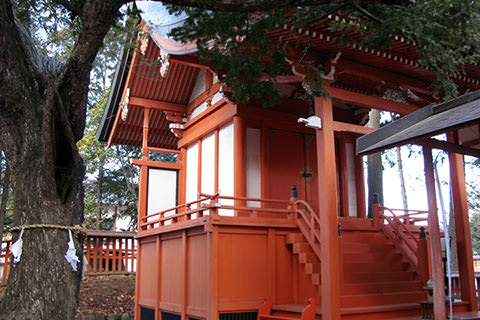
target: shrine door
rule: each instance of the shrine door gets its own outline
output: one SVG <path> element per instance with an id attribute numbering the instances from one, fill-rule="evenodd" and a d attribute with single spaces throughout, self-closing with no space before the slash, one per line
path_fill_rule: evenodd
<path id="1" fill-rule="evenodd" d="M 299 199 L 307 201 L 317 213 L 318 211 L 318 180 L 315 136 L 312 134 L 308 134 L 274 129 L 270 129 L 267 148 L 267 168 L 268 194 L 271 199 L 289 199 L 290 195 L 291 186 L 296 184 Z"/>

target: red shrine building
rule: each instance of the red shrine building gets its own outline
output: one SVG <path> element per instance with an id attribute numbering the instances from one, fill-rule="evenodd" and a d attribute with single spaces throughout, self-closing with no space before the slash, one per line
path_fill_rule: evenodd
<path id="1" fill-rule="evenodd" d="M 360 46 L 361 35 L 348 31 L 355 41 L 345 48 L 332 41 L 336 35 L 329 27 L 338 17 L 331 15 L 302 30 L 283 25 L 272 31 L 272 37 L 291 37 L 291 41 L 310 40 L 312 52 L 317 53 L 325 70 L 323 88 L 331 97 L 308 98 L 303 74 L 292 65 L 291 73 L 277 77 L 275 84 L 282 94 L 281 104 L 263 109 L 260 103 L 239 104 L 232 99 L 228 88 L 211 68 L 198 60 L 194 43 L 183 44 L 170 39 L 148 19 L 157 13 L 144 10 L 144 31 L 138 34 L 139 49 L 124 49 L 97 138 L 112 144 L 141 146 L 141 159 L 132 159 L 132 164 L 140 167 L 138 218 L 138 247 L 136 301 L 136 319 L 313 319 L 388 319 L 435 314 L 439 320 L 445 313 L 445 291 L 434 288 L 434 309 L 429 299 L 428 279 L 444 287 L 439 246 L 440 236 L 436 211 L 390 210 L 378 204 L 373 204 L 373 217 L 367 216 L 363 161 L 356 151 L 356 139 L 372 132 L 366 125 L 372 108 L 406 116 L 432 103 L 431 74 L 419 68 L 414 43 L 397 36 L 388 50 L 378 51 Z M 451 166 L 462 296 L 453 303 L 454 312 L 477 311 L 477 305 L 462 158 L 454 155 Z M 475 124 L 449 132 L 456 141 L 471 142 L 468 146 L 448 143 L 443 149 L 455 152 L 474 149 L 480 135 L 477 119 Z M 466 66 L 466 74 L 454 79 L 463 92 L 480 89 L 480 67 Z M 388 133 L 362 144 L 367 154 L 409 139 L 400 139 L 369 148 L 367 142 L 379 143 Z M 419 226 L 429 224 L 425 233 Z"/>

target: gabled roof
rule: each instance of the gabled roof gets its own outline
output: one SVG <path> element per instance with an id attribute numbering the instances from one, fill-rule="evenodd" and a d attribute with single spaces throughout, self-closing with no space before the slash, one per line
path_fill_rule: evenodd
<path id="1" fill-rule="evenodd" d="M 431 137 L 452 130 L 458 130 L 459 136 L 459 147 L 475 148 L 480 149 L 480 90 L 479 90 L 454 100 L 439 104 L 432 104 L 399 119 L 371 133 L 357 139 L 357 154 L 366 154 L 381 151 L 388 148 L 418 141 L 423 138 Z"/>
<path id="2" fill-rule="evenodd" d="M 160 2 L 142 1 L 137 4 L 143 12 L 142 16 L 147 32 L 148 46 L 143 54 L 136 49 L 127 49 L 117 69 L 116 75 L 102 122 L 97 134 L 99 140 L 117 144 L 141 145 L 143 116 L 145 107 L 151 108 L 150 121 L 149 147 L 176 148 L 177 138 L 169 131 L 169 124 L 164 111 L 173 111 L 183 116 L 192 110 L 188 106 L 191 101 L 194 84 L 200 69 L 209 69 L 201 63 L 195 55 L 196 49 L 195 43 L 183 44 L 167 37 L 171 28 L 182 24 L 185 17 L 171 16 Z M 330 27 L 339 16 L 331 15 L 319 19 L 301 30 L 288 25 L 281 25 L 271 31 L 271 36 L 300 45 L 308 43 L 314 55 L 330 61 L 341 52 L 340 60 L 335 65 L 334 80 L 329 84 L 336 93 L 331 96 L 341 103 L 352 104 L 362 98 L 365 102 L 362 107 L 383 109 L 377 102 L 393 102 L 387 98 L 380 97 L 378 88 L 383 86 L 401 89 L 407 101 L 398 104 L 399 113 L 408 113 L 433 101 L 431 87 L 431 73 L 418 67 L 415 43 L 401 37 L 395 37 L 392 42 L 392 47 L 381 51 L 364 48 L 361 43 L 363 36 L 352 30 L 334 30 Z M 466 74 L 456 76 L 455 82 L 464 90 L 476 90 L 480 88 L 480 67 L 473 66 L 465 66 Z M 125 121 L 119 120 L 119 104 L 128 87 L 130 91 L 130 98 L 128 106 L 128 116 Z M 165 54 L 169 54 L 170 67 L 164 79 L 160 74 L 160 62 Z M 347 46 L 341 46 L 333 38 L 347 34 L 354 41 Z M 302 78 L 289 75 L 293 80 L 288 83 L 301 89 Z M 165 110 L 165 106 L 170 106 L 171 110 Z"/>

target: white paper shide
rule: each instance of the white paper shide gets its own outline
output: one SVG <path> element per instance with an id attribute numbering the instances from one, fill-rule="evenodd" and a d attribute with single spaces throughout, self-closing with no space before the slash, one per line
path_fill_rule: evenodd
<path id="1" fill-rule="evenodd" d="M 69 238 L 68 247 L 65 257 L 65 258 L 67 261 L 71 266 L 73 270 L 73 271 L 77 271 L 77 265 L 80 261 L 76 254 L 76 252 L 74 244 L 72 237 L 71 230 L 68 230 L 69 234 Z"/>

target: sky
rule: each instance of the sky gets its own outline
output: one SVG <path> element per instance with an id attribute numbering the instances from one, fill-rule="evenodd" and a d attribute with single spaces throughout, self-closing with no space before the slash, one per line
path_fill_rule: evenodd
<path id="1" fill-rule="evenodd" d="M 401 147 L 402 158 L 404 165 L 404 175 L 406 183 L 406 189 L 409 209 L 428 210 L 425 183 L 423 157 L 419 146 L 412 145 Z M 403 208 L 400 185 L 400 181 L 397 164 L 391 167 L 385 159 L 389 157 L 394 160 L 396 159 L 394 149 L 389 149 L 383 154 L 384 173 L 383 177 L 384 185 L 384 206 L 391 208 Z M 438 170 L 443 198 L 444 206 L 448 216 L 450 204 L 449 175 L 449 168 L 448 157 L 445 152 L 437 150 L 433 150 L 433 158 L 438 157 L 439 161 Z M 480 168 L 467 164 L 466 167 L 466 179 L 467 183 L 473 183 L 478 185 L 480 181 Z M 439 219 L 442 221 L 441 205 L 438 190 L 436 190 L 437 196 L 437 203 L 439 210 Z M 471 162 L 475 158 L 466 157 L 466 162 Z"/>

